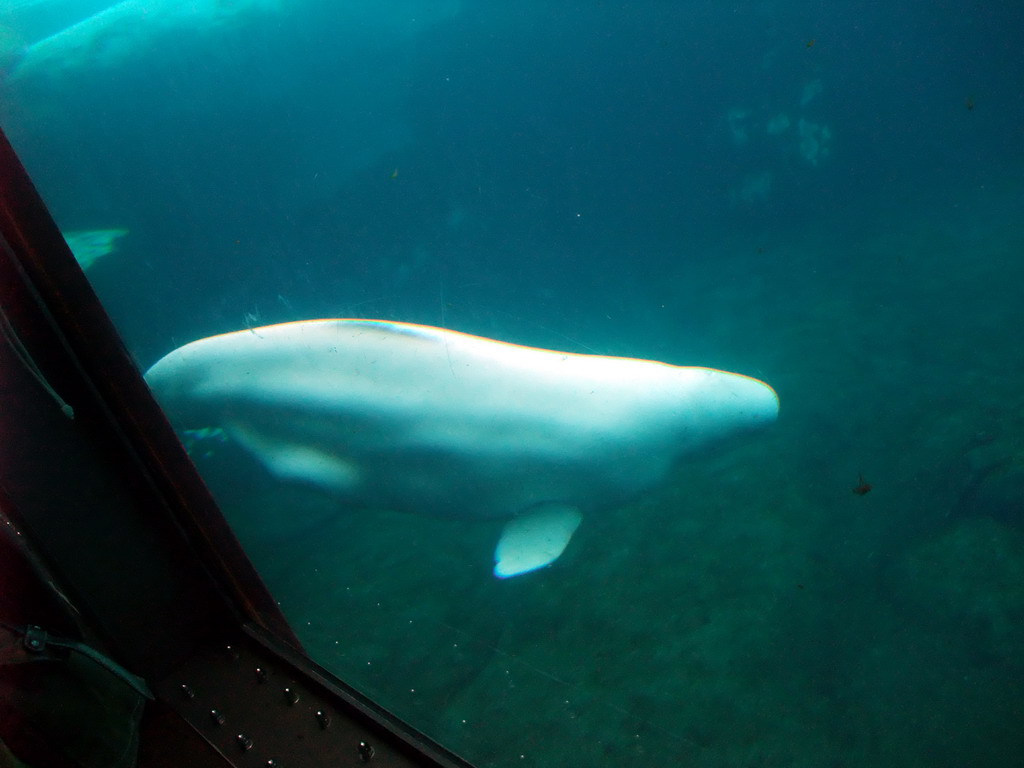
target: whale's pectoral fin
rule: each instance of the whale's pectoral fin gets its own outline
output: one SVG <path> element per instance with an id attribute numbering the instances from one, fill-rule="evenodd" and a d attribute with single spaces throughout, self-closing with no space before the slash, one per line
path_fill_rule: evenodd
<path id="1" fill-rule="evenodd" d="M 508 522 L 504 528 L 495 551 L 495 575 L 501 579 L 529 572 L 548 565 L 561 555 L 581 521 L 580 511 L 576 507 L 557 503 L 548 503 L 533 508 Z"/>
<path id="2" fill-rule="evenodd" d="M 358 484 L 360 472 L 355 464 L 322 448 L 291 441 L 268 438 L 256 430 L 237 423 L 227 423 L 226 432 L 259 459 L 270 472 L 280 478 L 306 484 L 330 493 L 346 494 Z"/>

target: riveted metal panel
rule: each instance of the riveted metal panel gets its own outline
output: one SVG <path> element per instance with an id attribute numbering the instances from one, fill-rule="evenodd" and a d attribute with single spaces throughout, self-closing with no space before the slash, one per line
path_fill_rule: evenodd
<path id="1" fill-rule="evenodd" d="M 304 664 L 302 655 L 282 654 L 280 648 L 271 648 L 275 641 L 256 630 L 251 634 L 241 634 L 201 649 L 156 686 L 156 693 L 232 765 L 241 767 L 296 766 L 310 767 L 377 766 L 384 768 L 411 768 L 415 766 L 462 767 L 468 765 L 401 723 L 395 722 L 321 671 Z"/>

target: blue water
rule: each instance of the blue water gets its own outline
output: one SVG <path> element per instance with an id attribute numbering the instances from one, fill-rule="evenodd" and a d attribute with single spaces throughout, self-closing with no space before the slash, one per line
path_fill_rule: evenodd
<path id="1" fill-rule="evenodd" d="M 783 413 L 772 431 L 686 463 L 663 489 L 584 523 L 566 554 L 548 570 L 500 584 L 488 575 L 497 526 L 342 510 L 300 489 L 279 486 L 239 449 L 219 444 L 198 462 L 313 656 L 480 765 L 907 766 L 1012 766 L 1024 756 L 1024 360 L 1020 352 L 1024 275 L 1024 62 L 1020 52 L 1024 7 L 1018 3 L 602 2 L 290 2 L 219 20 L 133 29 L 126 40 L 109 35 L 31 72 L 12 69 L 0 95 L 0 119 L 65 231 L 122 227 L 130 233 L 87 272 L 143 369 L 177 345 L 214 333 L 305 317 L 368 317 L 426 323 L 538 346 L 718 367 L 763 378 L 778 390 Z M 55 0 L 7 11 L 7 38 L 28 45 L 104 5 Z"/>

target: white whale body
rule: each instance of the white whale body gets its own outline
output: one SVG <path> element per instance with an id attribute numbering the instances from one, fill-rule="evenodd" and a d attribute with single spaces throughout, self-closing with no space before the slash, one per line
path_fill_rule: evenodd
<path id="1" fill-rule="evenodd" d="M 201 339 L 170 352 L 146 373 L 146 381 L 178 430 L 219 427 L 250 452 L 275 476 L 311 483 L 351 504 L 438 516 L 508 519 L 495 553 L 495 574 L 503 578 L 528 572 L 552 563 L 564 550 L 584 513 L 621 503 L 664 482 L 674 462 L 722 437 L 774 422 L 779 400 L 769 385 L 746 376 L 700 367 L 680 367 L 652 361 L 560 352 L 520 346 L 439 328 L 387 321 L 331 319 L 287 323 Z"/>

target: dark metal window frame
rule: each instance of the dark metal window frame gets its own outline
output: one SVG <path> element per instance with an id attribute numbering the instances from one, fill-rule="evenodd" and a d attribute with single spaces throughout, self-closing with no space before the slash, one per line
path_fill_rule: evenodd
<path id="1" fill-rule="evenodd" d="M 0 304 L 6 329 L 0 348 L 0 450 L 0 497 L 60 586 L 117 661 L 149 681 L 164 705 L 175 711 L 232 765 L 337 765 L 354 764 L 465 766 L 457 757 L 393 717 L 305 657 L 298 640 L 231 531 L 148 388 L 6 137 L 0 132 Z M 75 409 L 70 420 L 41 382 L 40 378 Z M 31 359 L 28 367 L 14 345 Z"/>

